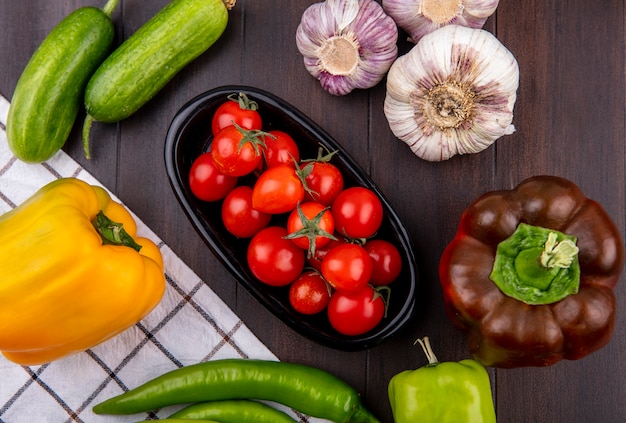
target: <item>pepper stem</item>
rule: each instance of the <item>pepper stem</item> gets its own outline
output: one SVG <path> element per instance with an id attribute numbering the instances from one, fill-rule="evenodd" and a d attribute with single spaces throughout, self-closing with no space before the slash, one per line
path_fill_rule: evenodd
<path id="1" fill-rule="evenodd" d="M 236 4 L 236 0 L 223 0 L 224 5 L 226 6 L 227 10 L 231 10 Z"/>
<path id="2" fill-rule="evenodd" d="M 492 272 L 489 277 L 500 289 L 504 294 L 531 305 L 550 304 L 559 301 L 567 296 L 578 292 L 580 280 L 580 266 L 578 260 L 579 249 L 576 245 L 577 238 L 554 230 L 520 223 L 513 234 L 508 238 L 498 244 Z"/>
<path id="3" fill-rule="evenodd" d="M 92 222 L 96 230 L 100 235 L 104 245 L 116 245 L 127 246 L 139 252 L 142 247 L 123 229 L 123 224 L 114 222 L 107 217 L 101 210 L 99 212 L 93 222 Z"/>
<path id="4" fill-rule="evenodd" d="M 91 159 L 89 143 L 90 133 L 91 128 L 94 119 L 91 115 L 87 115 L 84 121 L 82 130 L 83 148 L 86 159 Z"/>
<path id="5" fill-rule="evenodd" d="M 417 339 L 415 343 L 419 343 L 423 350 L 427 358 L 429 363 L 427 364 L 430 366 L 434 366 L 438 364 L 438 361 L 431 347 L 428 336 L 423 338 L 424 339 Z"/>
<path id="6" fill-rule="evenodd" d="M 120 0 L 108 0 L 106 4 L 104 5 L 102 9 L 103 13 L 107 15 L 107 16 L 111 16 L 117 5 L 119 1 Z"/>
<path id="7" fill-rule="evenodd" d="M 580 249 L 570 240 L 566 239 L 559 242 L 557 240 L 557 234 L 553 232 L 550 232 L 542 253 L 540 259 L 541 265 L 547 268 L 551 268 L 555 267 L 562 268 L 568 268 L 576 257 Z"/>

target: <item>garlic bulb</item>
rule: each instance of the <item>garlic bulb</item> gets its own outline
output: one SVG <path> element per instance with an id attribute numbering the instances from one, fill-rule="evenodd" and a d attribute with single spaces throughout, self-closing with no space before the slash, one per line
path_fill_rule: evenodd
<path id="1" fill-rule="evenodd" d="M 380 82 L 397 56 L 397 45 L 398 31 L 396 23 L 385 14 L 381 6 L 374 0 L 328 0 L 310 5 L 303 14 L 296 33 L 296 43 L 299 51 L 304 57 L 304 65 L 312 76 L 319 80 L 324 89 L 334 95 L 344 95 L 356 88 L 363 89 L 372 87 Z"/>
<path id="2" fill-rule="evenodd" d="M 485 149 L 501 136 L 513 133 L 515 129 L 512 124 L 513 112 L 519 80 L 519 67 L 513 54 L 500 43 L 498 39 L 485 30 L 449 25 L 441 28 L 425 36 L 406 54 L 398 58 L 390 69 L 387 78 L 387 91 L 384 103 L 384 112 L 394 135 L 406 143 L 417 156 L 430 161 L 446 160 L 457 154 L 477 153 Z"/>
<path id="3" fill-rule="evenodd" d="M 417 42 L 425 35 L 445 25 L 451 24 L 481 29 L 487 18 L 493 14 L 498 6 L 499 0 L 383 0 L 382 4 L 385 12 L 396 21 L 397 25 L 409 34 L 413 42 Z"/>

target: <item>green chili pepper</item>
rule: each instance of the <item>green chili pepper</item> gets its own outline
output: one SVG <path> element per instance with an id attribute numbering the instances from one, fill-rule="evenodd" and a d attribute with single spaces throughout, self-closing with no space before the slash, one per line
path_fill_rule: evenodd
<path id="1" fill-rule="evenodd" d="M 203 419 L 214 419 L 222 423 L 295 423 L 296 421 L 283 412 L 261 402 L 246 400 L 226 400 L 222 401 L 217 401 L 198 403 L 186 407 L 169 416 L 170 419 L 190 419 L 194 420 Z"/>
<path id="2" fill-rule="evenodd" d="M 280 403 L 304 414 L 329 420 L 339 423 L 378 423 L 379 421 L 364 407 L 356 390 L 340 379 L 320 369 L 292 363 L 262 360 L 234 359 L 225 359 L 201 363 L 184 367 L 168 372 L 129 391 L 94 406 L 93 411 L 98 414 L 129 414 L 158 409 L 170 405 L 219 400 L 240 399 L 266 400 Z"/>
<path id="3" fill-rule="evenodd" d="M 422 340 L 418 340 L 428 358 L 428 364 L 416 370 L 407 370 L 396 375 L 391 379 L 388 389 L 389 397 L 395 423 L 496 423 L 496 418 L 493 403 L 489 377 L 485 368 L 476 361 L 468 359 L 457 362 L 438 362 L 431 348 L 427 337 Z"/>
<path id="4" fill-rule="evenodd" d="M 577 238 L 558 231 L 520 223 L 514 233 L 508 238 L 498 244 L 494 265 L 490 278 L 500 289 L 504 294 L 531 305 L 548 304 L 556 302 L 571 294 L 577 293 L 579 288 L 580 274 L 580 268 L 578 260 L 578 248 L 575 244 Z"/>
<path id="5" fill-rule="evenodd" d="M 161 423 L 192 423 L 190 420 L 186 419 L 179 419 L 165 418 L 167 419 L 163 419 L 157 420 Z M 211 420 L 197 419 L 192 421 L 194 422 L 193 423 L 224 423 Z M 141 423 L 154 422 L 154 420 L 149 420 L 138 422 L 136 423 Z"/>

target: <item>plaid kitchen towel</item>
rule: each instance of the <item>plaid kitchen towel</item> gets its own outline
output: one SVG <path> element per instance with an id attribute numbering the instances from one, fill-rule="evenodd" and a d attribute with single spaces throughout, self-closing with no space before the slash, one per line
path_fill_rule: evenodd
<path id="1" fill-rule="evenodd" d="M 242 358 L 277 359 L 254 335 L 221 299 L 195 274 L 136 216 L 139 234 L 151 239 L 158 244 L 164 258 L 167 287 L 162 301 L 147 317 L 123 333 L 87 351 L 45 365 L 28 367 L 15 364 L 0 356 L 0 423 L 131 422 L 139 420 L 164 418 L 177 409 L 172 407 L 153 413 L 129 416 L 97 416 L 90 411 L 94 404 L 138 385 L 169 370 L 202 361 L 225 358 Z M 45 163 L 35 165 L 23 163 L 12 155 L 6 141 L 5 125 L 9 104 L 7 100 L 0 95 L 0 215 L 20 204 L 46 183 L 61 177 L 76 177 L 94 185 L 102 185 L 62 150 Z M 275 405 L 301 422 L 323 420 L 309 419 L 279 405 Z"/>

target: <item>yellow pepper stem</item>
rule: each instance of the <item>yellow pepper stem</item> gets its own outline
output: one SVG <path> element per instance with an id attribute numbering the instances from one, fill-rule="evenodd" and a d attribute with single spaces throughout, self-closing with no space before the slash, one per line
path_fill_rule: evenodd
<path id="1" fill-rule="evenodd" d="M 114 245 L 121 245 L 126 246 L 138 251 L 142 248 L 124 229 L 122 224 L 114 222 L 107 217 L 101 210 L 92 223 L 97 231 L 100 235 L 103 241 L 103 244 Z"/>

